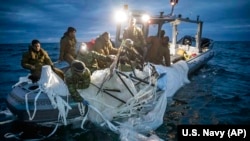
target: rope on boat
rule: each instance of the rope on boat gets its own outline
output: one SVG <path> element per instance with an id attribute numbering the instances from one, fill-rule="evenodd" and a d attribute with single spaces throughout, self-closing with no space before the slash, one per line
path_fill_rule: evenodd
<path id="1" fill-rule="evenodd" d="M 88 113 L 89 113 L 89 110 L 87 109 L 87 113 L 85 110 L 85 115 L 81 115 L 83 116 L 84 116 L 84 117 L 81 124 L 81 128 L 86 131 L 86 130 L 88 130 L 83 127 L 85 122 L 86 122 Z M 82 100 L 84 101 L 78 105 L 82 104 L 81 105 L 83 106 L 84 104 L 87 108 L 89 106 L 89 104 L 86 100 Z"/>
<path id="2" fill-rule="evenodd" d="M 28 114 L 29 118 L 29 120 L 33 120 L 35 116 L 37 110 L 36 106 L 37 108 L 37 103 L 36 105 L 37 100 L 40 95 L 42 91 L 40 90 L 36 96 L 34 102 L 34 110 L 32 116 L 31 115 L 29 110 L 28 95 L 31 94 L 31 93 L 36 91 L 40 89 L 41 88 L 38 88 L 30 92 L 25 94 L 25 100 L 26 106 L 26 110 Z"/>
<path id="3" fill-rule="evenodd" d="M 81 116 L 84 116 L 85 113 L 86 115 L 85 106 L 83 105 L 84 104 L 79 102 L 78 104 L 78 108 Z"/>
<path id="4" fill-rule="evenodd" d="M 33 120 L 35 116 L 37 109 L 37 101 L 40 95 L 43 91 L 46 93 L 46 90 L 43 90 L 39 85 L 39 88 L 36 89 L 25 94 L 25 98 L 26 108 L 27 113 L 29 117 L 29 120 Z M 59 111 L 58 118 L 60 118 L 61 117 L 65 126 L 67 124 L 66 121 L 66 116 L 68 113 L 69 109 L 71 109 L 71 108 L 68 104 L 68 103 L 63 100 L 60 96 L 55 96 L 57 100 L 58 103 L 59 101 L 63 103 L 62 104 L 66 106 L 67 107 L 65 112 L 61 113 L 63 112 L 59 112 L 62 111 L 64 110 L 60 110 L 58 106 L 55 105 L 57 104 L 53 103 L 56 101 L 52 102 L 55 108 L 57 107 L 58 109 Z M 37 91 L 38 89 L 39 91 L 36 96 L 34 102 L 34 110 L 32 116 L 29 110 L 28 95 L 32 93 Z M 52 95 L 48 95 L 48 96 L 50 99 L 51 100 L 50 96 Z M 68 101 L 68 96 L 67 99 Z"/>
<path id="5" fill-rule="evenodd" d="M 17 117 L 14 115 L 13 116 L 13 112 L 12 114 L 8 108 L 6 110 L 0 111 L 0 116 L 3 114 L 5 118 L 3 119 L 1 119 L 0 124 L 0 126 L 6 124 L 10 123 L 16 120 Z"/>

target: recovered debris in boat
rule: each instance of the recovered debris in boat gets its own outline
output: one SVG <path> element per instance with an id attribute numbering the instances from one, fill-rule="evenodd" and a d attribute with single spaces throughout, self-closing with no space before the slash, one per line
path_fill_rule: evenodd
<path id="1" fill-rule="evenodd" d="M 198 19 L 192 20 L 175 16 L 171 14 L 163 15 L 163 11 L 160 15 L 148 17 L 147 21 L 140 20 L 144 13 L 135 12 L 131 15 L 138 19 L 138 24 L 140 24 L 146 36 L 149 34 L 149 26 L 153 26 L 157 27 L 157 33 L 162 30 L 163 24 L 167 23 L 171 25 L 173 30 L 172 36 L 172 40 L 169 44 L 171 53 L 171 59 L 172 63 L 170 67 L 160 65 L 156 65 L 149 62 L 144 62 L 143 69 L 132 69 L 133 71 L 126 72 L 120 71 L 118 56 L 110 67 L 110 68 L 94 71 L 91 77 L 91 85 L 86 89 L 79 89 L 78 91 L 84 99 L 83 102 L 74 102 L 70 96 L 64 81 L 54 74 L 49 66 L 44 66 L 42 72 L 42 79 L 36 83 L 32 83 L 27 76 L 19 78 L 19 82 L 14 85 L 12 91 L 7 97 L 7 105 L 11 112 L 16 115 L 18 120 L 26 122 L 48 126 L 61 124 L 66 125 L 73 123 L 77 123 L 83 129 L 85 129 L 84 124 L 86 121 L 90 121 L 98 126 L 102 128 L 109 129 L 117 133 L 121 134 L 121 138 L 135 138 L 137 139 L 146 137 L 142 133 L 147 133 L 159 127 L 163 122 L 163 118 L 167 105 L 167 98 L 173 96 L 177 90 L 189 82 L 188 76 L 208 62 L 213 56 L 213 40 L 206 38 L 202 38 L 201 34 L 203 22 Z M 183 22 L 197 24 L 198 30 L 195 37 L 185 36 L 177 42 L 177 26 Z M 117 27 L 116 40 L 115 42 L 118 47 L 122 42 L 120 35 L 122 30 L 120 22 Z"/>

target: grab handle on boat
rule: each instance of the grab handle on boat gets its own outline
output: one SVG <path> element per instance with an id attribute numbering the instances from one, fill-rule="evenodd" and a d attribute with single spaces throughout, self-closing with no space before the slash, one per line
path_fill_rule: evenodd
<path id="1" fill-rule="evenodd" d="M 84 105 L 88 106 L 89 104 L 89 102 L 85 100 L 82 101 L 83 105 Z"/>

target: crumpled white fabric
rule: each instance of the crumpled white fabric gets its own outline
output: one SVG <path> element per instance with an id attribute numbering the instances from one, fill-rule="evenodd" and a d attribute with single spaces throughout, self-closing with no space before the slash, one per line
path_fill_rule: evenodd
<path id="1" fill-rule="evenodd" d="M 186 84 L 190 82 L 187 77 L 188 71 L 188 67 L 185 61 L 180 61 L 169 67 L 165 67 L 160 65 L 156 65 L 152 64 L 155 68 L 159 76 L 157 80 L 157 89 L 152 88 L 148 85 L 142 85 L 140 90 L 138 91 L 133 87 L 133 83 L 129 77 L 123 77 L 123 80 L 131 86 L 133 92 L 137 92 L 133 98 L 128 91 L 122 91 L 127 89 L 125 87 L 116 74 L 113 75 L 110 81 L 106 81 L 102 88 L 116 89 L 119 88 L 122 92 L 115 95 L 127 102 L 125 105 L 111 97 L 101 92 L 97 95 L 98 88 L 96 87 L 101 85 L 100 78 L 104 77 L 108 70 L 104 70 L 95 72 L 92 76 L 93 77 L 91 82 L 96 86 L 91 85 L 88 89 L 81 90 L 80 92 L 83 98 L 88 101 L 90 105 L 100 112 L 95 112 L 90 109 L 88 116 L 88 119 L 94 123 L 102 125 L 104 124 L 103 118 L 107 119 L 116 123 L 119 130 L 121 140 L 131 140 L 135 141 L 144 140 L 150 140 L 150 137 L 142 135 L 156 129 L 163 123 L 163 119 L 165 111 L 167 107 L 167 97 L 173 96 L 179 88 Z M 161 90 L 160 95 L 156 101 L 150 101 L 154 103 L 147 103 L 149 101 L 145 101 L 146 103 L 140 102 L 141 97 L 140 95 L 149 96 L 145 93 L 149 93 L 150 96 L 155 94 L 154 90 Z M 137 111 L 134 106 L 137 106 L 138 104 L 144 106 L 147 104 L 154 104 L 153 108 L 145 114 L 140 114 L 139 116 L 135 116 Z M 119 117 L 119 114 L 126 114 L 127 110 L 127 120 L 117 121 L 112 118 Z M 145 68 L 146 73 L 136 71 L 137 76 L 143 76 L 148 73 L 149 77 L 151 73 L 148 68 Z M 160 138 L 154 138 L 158 136 L 152 136 L 151 139 L 160 140 Z M 131 117 L 128 116 L 131 114 Z M 122 110 L 126 112 L 120 111 Z"/>
<path id="2" fill-rule="evenodd" d="M 69 92 L 67 86 L 61 78 L 53 71 L 49 65 L 46 65 L 42 67 L 42 71 L 40 80 L 38 81 L 39 89 L 45 93 L 46 93 L 50 100 L 52 105 L 55 109 L 57 108 L 59 112 L 58 118 L 63 120 L 64 125 L 67 125 L 66 119 L 67 117 L 68 111 L 72 109 L 70 106 L 61 96 L 68 96 L 69 94 Z"/>

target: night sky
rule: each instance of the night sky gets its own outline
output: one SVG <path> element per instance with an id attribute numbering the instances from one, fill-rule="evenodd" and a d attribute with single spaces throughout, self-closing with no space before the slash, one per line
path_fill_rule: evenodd
<path id="1" fill-rule="evenodd" d="M 88 41 L 95 38 L 99 35 L 106 31 L 110 32 L 113 35 L 115 31 L 114 11 L 128 3 L 129 9 L 135 9 L 147 11 L 149 14 L 158 15 L 162 10 L 166 14 L 170 12 L 171 8 L 169 0 L 1 0 L 0 9 L 0 43 L 30 43 L 32 39 L 38 39 L 42 42 L 58 42 L 67 28 L 67 27 L 72 26 L 76 28 L 77 32 L 76 36 L 78 41 Z M 250 16 L 249 12 L 250 6 L 250 0 L 179 0 L 179 1 L 175 8 L 174 14 L 180 14 L 195 20 L 198 14 L 200 16 L 200 20 L 204 21 L 203 36 L 214 39 L 216 41 L 250 41 Z"/>

